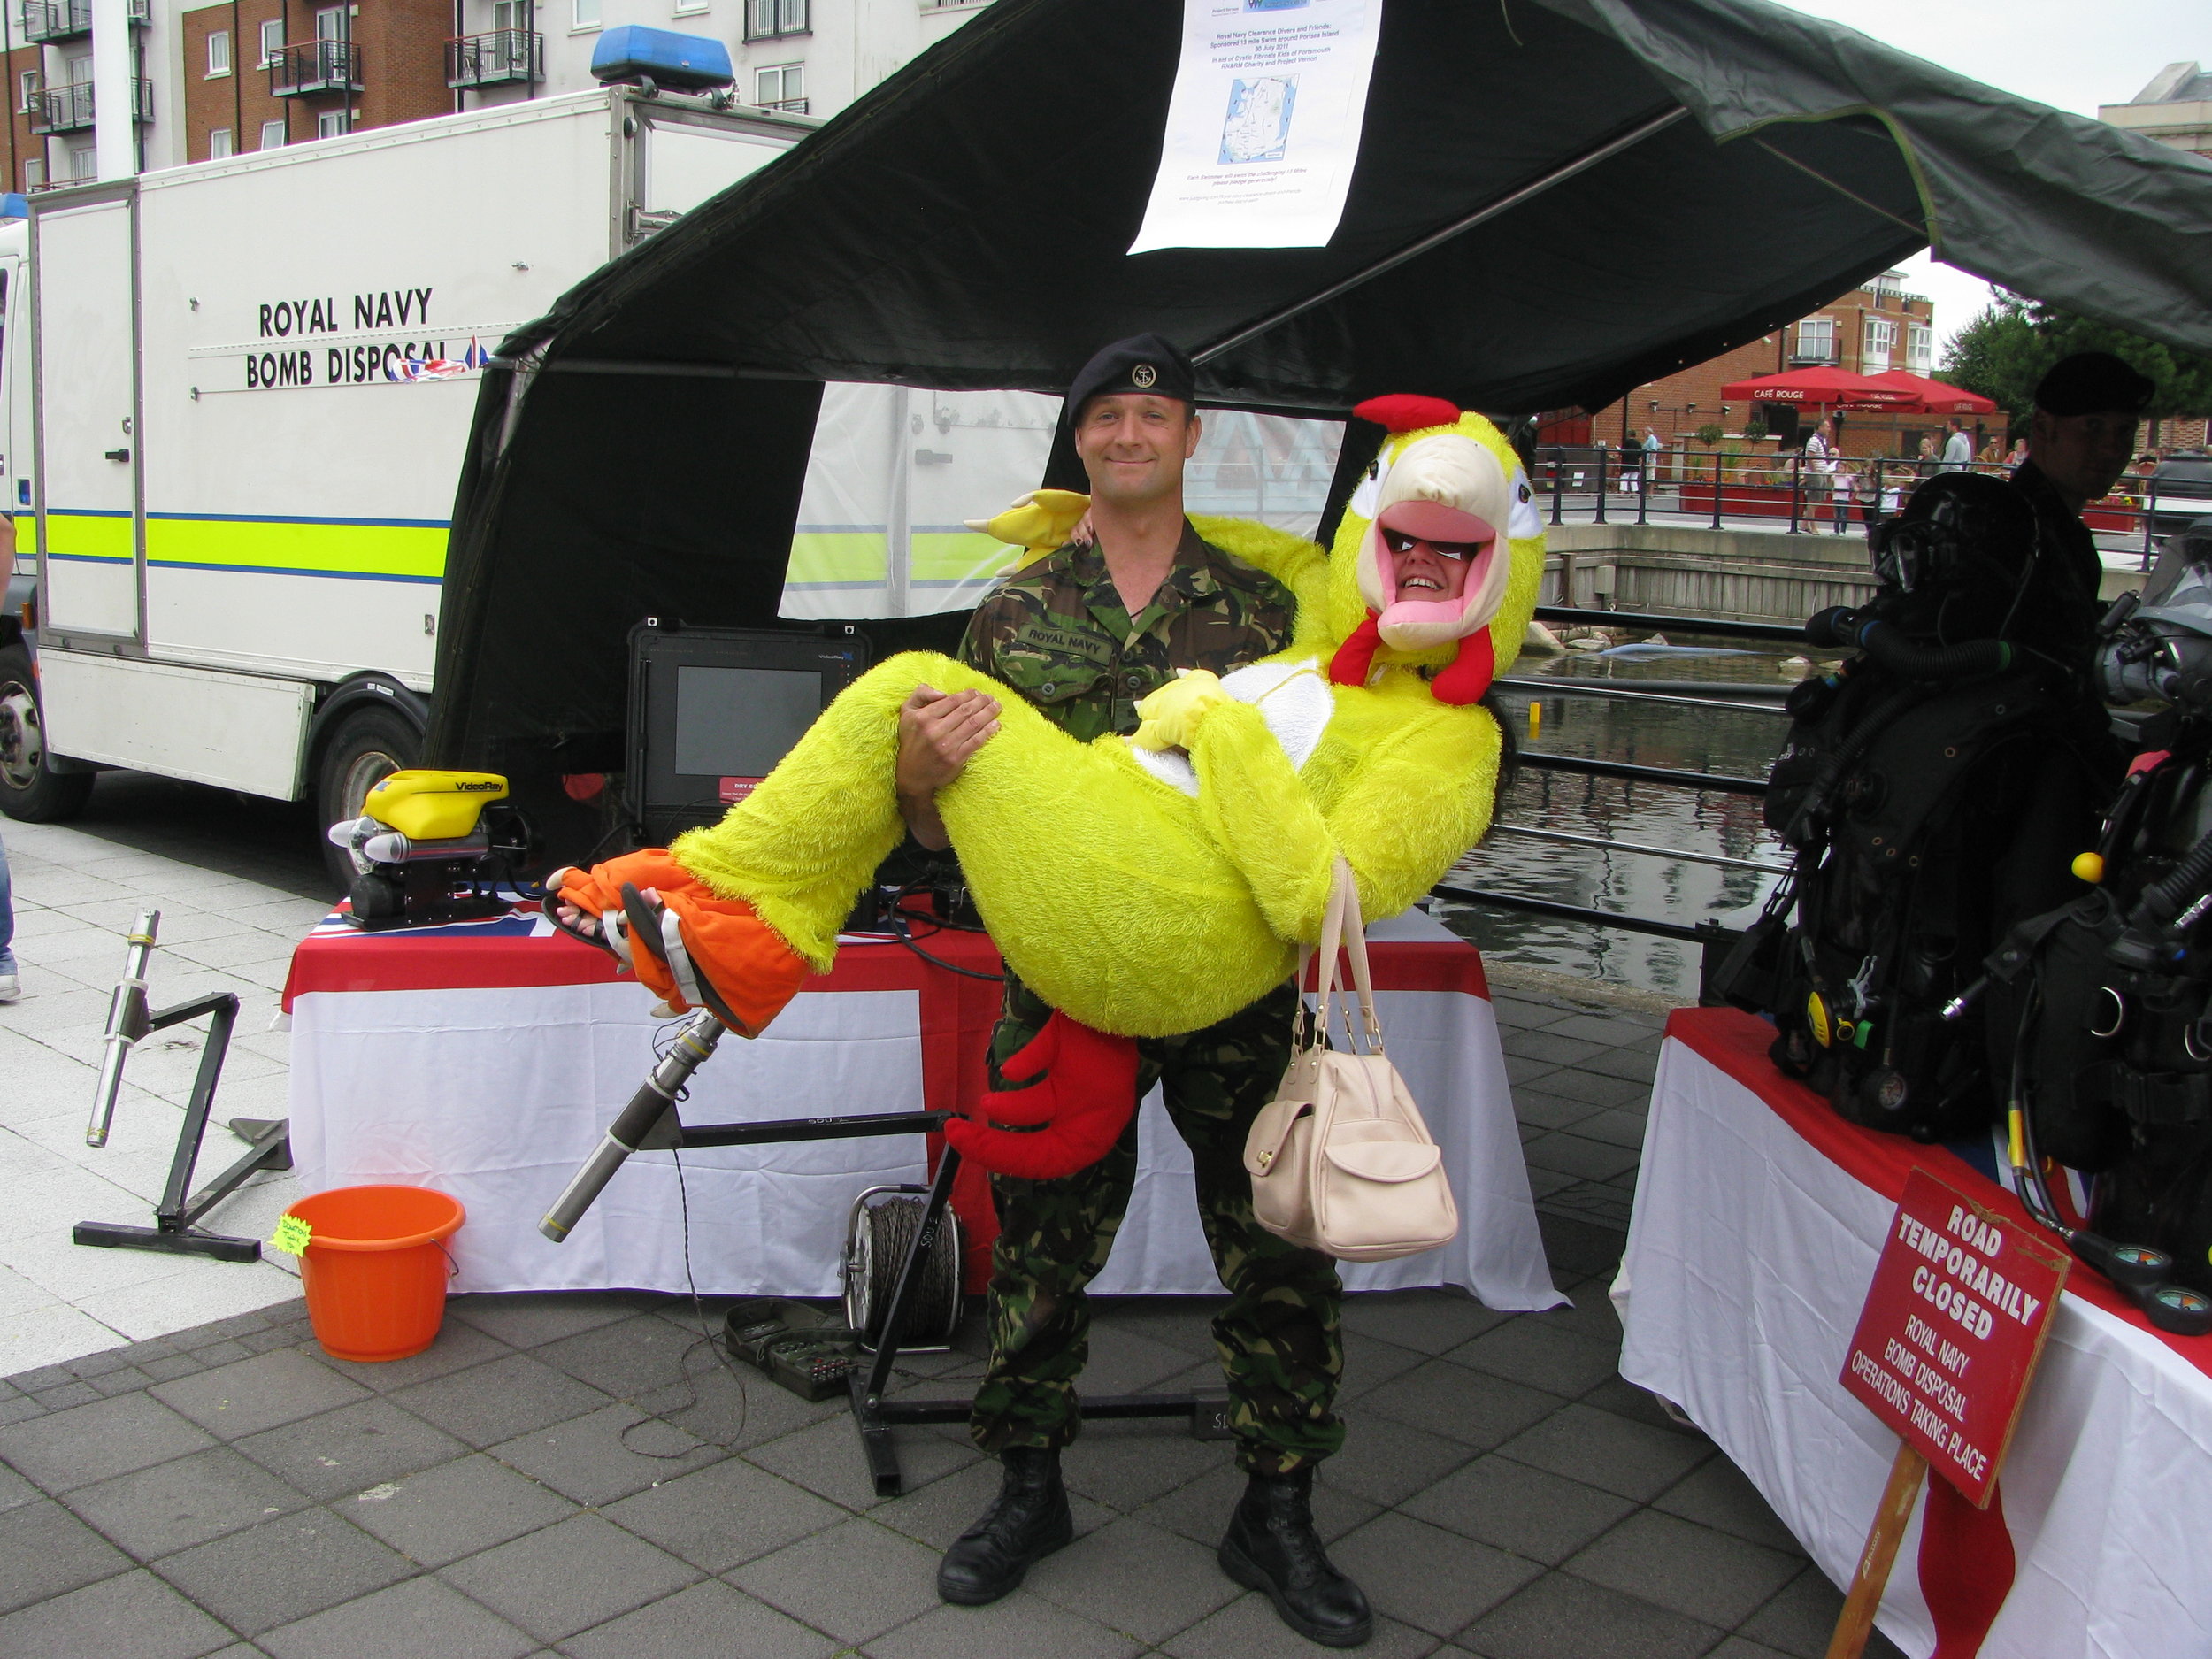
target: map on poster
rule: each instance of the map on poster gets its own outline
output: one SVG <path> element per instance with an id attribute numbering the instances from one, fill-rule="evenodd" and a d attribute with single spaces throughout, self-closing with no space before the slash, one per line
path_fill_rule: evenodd
<path id="1" fill-rule="evenodd" d="M 1340 221 L 1359 148 L 1383 0 L 1184 0 L 1183 42 L 1157 171 L 1143 224 L 1130 253 L 1171 247 L 1267 248 L 1325 245 Z"/>

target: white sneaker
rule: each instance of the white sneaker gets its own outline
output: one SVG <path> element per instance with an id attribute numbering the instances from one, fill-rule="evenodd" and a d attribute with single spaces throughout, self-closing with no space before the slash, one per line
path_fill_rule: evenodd
<path id="1" fill-rule="evenodd" d="M 19 978 L 14 964 L 11 962 L 4 968 L 0 968 L 0 1002 L 12 1002 L 18 999 L 20 991 Z"/>

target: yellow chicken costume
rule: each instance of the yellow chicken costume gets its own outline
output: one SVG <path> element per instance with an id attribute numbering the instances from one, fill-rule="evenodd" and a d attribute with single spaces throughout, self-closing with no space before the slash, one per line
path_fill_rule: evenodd
<path id="1" fill-rule="evenodd" d="M 1156 1037 L 1200 1029 L 1248 1005 L 1285 978 L 1320 931 L 1335 855 L 1348 860 L 1365 915 L 1397 914 L 1424 893 L 1488 828 L 1503 741 L 1494 718 L 1475 702 L 1516 655 L 1536 603 L 1543 561 L 1541 526 L 1513 451 L 1489 421 L 1432 398 L 1374 399 L 1356 411 L 1392 431 L 1325 556 L 1312 541 L 1250 522 L 1194 517 L 1203 538 L 1274 575 L 1299 602 L 1291 648 L 1225 677 L 1188 673 L 1141 703 L 1139 733 L 1078 743 L 1003 685 L 950 658 L 924 652 L 890 657 L 843 692 L 768 778 L 718 825 L 680 836 L 670 849 L 555 877 L 560 895 L 605 923 L 603 936 L 664 999 L 705 1003 L 746 1035 L 757 1034 L 810 972 L 827 972 L 852 902 L 904 833 L 895 787 L 900 707 L 918 686 L 987 691 L 1001 703 L 1000 727 L 936 800 L 983 920 L 1012 970 L 1053 1007 L 1090 1032 L 1056 1040 L 1057 1073 L 1075 1057 L 1119 1070 L 1091 1036 Z M 1382 521 L 1421 522 L 1479 522 L 1487 532 L 1455 600 L 1398 596 Z M 991 523 L 1046 552 L 1061 544 L 1085 497 L 1041 491 Z M 989 1166 L 1037 1165 L 1050 1140 L 956 1120 L 947 1133 Z M 1041 1087 L 988 1097 L 994 1119 L 1035 1125 L 1058 1109 Z M 1054 1162 L 1105 1139 L 1076 1169 L 1110 1146 L 1119 1121 L 1054 1148 Z M 659 889 L 660 907 L 635 902 L 646 887 Z"/>

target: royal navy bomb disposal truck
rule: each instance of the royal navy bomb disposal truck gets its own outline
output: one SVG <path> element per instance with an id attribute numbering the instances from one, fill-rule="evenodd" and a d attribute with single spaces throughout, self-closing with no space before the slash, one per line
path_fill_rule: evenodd
<path id="1" fill-rule="evenodd" d="M 63 819 L 81 809 L 100 767 L 132 768 L 280 799 L 314 798 L 319 824 L 353 817 L 376 779 L 416 759 L 426 721 L 448 526 L 482 362 L 499 340 L 611 257 L 773 158 L 820 123 L 700 98 L 618 87 L 525 102 L 40 195 L 0 236 L 0 482 L 14 520 L 14 575 L 0 624 L 0 812 L 25 820 Z"/>

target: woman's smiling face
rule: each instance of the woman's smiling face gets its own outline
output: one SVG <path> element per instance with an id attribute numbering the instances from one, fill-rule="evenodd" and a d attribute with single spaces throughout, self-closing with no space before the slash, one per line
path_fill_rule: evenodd
<path id="1" fill-rule="evenodd" d="M 1382 532 L 1384 546 L 1391 560 L 1395 601 L 1419 600 L 1442 603 L 1455 602 L 1463 596 L 1471 566 L 1481 549 L 1469 543 L 1432 541 L 1387 528 Z"/>

